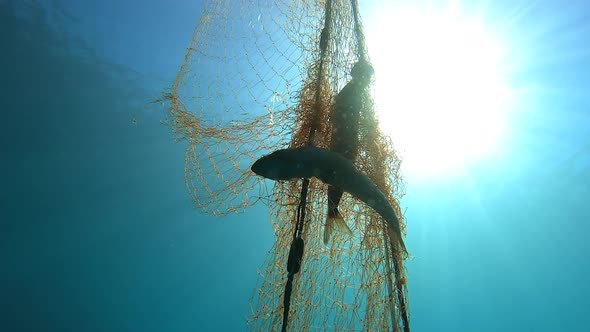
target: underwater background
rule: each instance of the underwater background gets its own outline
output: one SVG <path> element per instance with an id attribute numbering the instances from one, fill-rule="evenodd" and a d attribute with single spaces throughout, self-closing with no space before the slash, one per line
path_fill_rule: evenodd
<path id="1" fill-rule="evenodd" d="M 244 331 L 258 272 L 274 239 L 267 208 L 261 203 L 243 213 L 222 218 L 199 214 L 188 197 L 184 181 L 184 142 L 176 143 L 168 127 L 162 124 L 165 108 L 154 102 L 172 83 L 204 4 L 198 1 L 0 1 L 0 153 L 0 331 Z M 512 115 L 505 145 L 495 161 L 474 165 L 465 173 L 442 179 L 406 178 L 408 192 L 402 200 L 408 225 L 406 243 L 413 257 L 407 262 L 412 330 L 421 331 L 590 331 L 589 252 L 590 180 L 590 6 L 585 2 L 538 1 L 513 24 L 515 34 L 521 32 L 530 52 L 545 59 L 521 69 L 513 80 L 541 87 L 518 105 L 518 112 Z M 517 2 L 495 2 L 487 9 L 504 13 Z"/>

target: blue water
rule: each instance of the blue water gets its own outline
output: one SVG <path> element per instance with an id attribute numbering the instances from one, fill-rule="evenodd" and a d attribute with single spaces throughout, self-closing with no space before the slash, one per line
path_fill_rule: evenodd
<path id="1" fill-rule="evenodd" d="M 162 109 L 148 103 L 169 87 L 182 60 L 202 5 L 198 2 L 114 1 L 90 1 L 36 2 L 0 0 L 0 214 L 0 331 L 246 331 L 245 318 L 259 269 L 274 240 L 265 206 L 256 206 L 245 213 L 216 220 L 193 209 L 184 186 L 184 144 L 174 142 L 169 129 L 161 124 Z M 524 86 L 537 86 L 510 119 L 509 142 L 495 162 L 472 167 L 465 175 L 432 183 L 410 178 L 403 204 L 407 209 L 408 230 L 407 245 L 414 257 L 407 263 L 413 331 L 590 331 L 589 253 L 590 141 L 590 8 L 583 2 L 541 2 L 519 16 L 511 28 L 538 61 L 524 66 L 516 78 Z M 510 12 L 511 2 L 487 9 L 498 14 Z"/>

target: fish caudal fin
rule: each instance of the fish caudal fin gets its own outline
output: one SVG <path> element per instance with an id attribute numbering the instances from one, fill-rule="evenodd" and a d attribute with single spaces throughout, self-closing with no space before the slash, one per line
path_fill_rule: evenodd
<path id="1" fill-rule="evenodd" d="M 335 230 L 339 232 L 345 233 L 351 237 L 353 233 L 347 225 L 343 218 L 340 214 L 337 208 L 333 209 L 334 210 L 329 210 L 324 231 L 324 244 L 328 244 L 331 237 Z"/>
<path id="2" fill-rule="evenodd" d="M 388 226 L 389 232 L 389 236 L 391 241 L 394 248 L 398 248 L 401 249 L 403 257 L 407 258 L 408 256 L 409 258 L 409 254 L 406 247 L 402 237 L 401 232 L 397 232 L 392 229 Z M 398 246 L 394 246 L 397 241 Z"/>

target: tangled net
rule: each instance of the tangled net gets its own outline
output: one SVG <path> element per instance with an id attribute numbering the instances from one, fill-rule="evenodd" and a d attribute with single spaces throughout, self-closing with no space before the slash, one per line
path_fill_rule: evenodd
<path id="1" fill-rule="evenodd" d="M 216 215 L 238 212 L 260 200 L 269 205 L 276 241 L 266 260 L 264 269 L 259 272 L 259 285 L 251 301 L 252 309 L 248 322 L 252 330 L 279 331 L 282 324 L 287 262 L 295 228 L 303 181 L 269 183 L 254 175 L 249 168 L 256 159 L 276 149 L 311 145 L 328 148 L 331 129 L 330 117 L 336 95 L 350 79 L 350 69 L 359 60 L 368 61 L 356 0 L 294 1 L 283 0 L 237 1 L 211 0 L 206 5 L 172 89 L 165 97 L 170 105 L 166 120 L 178 139 L 188 142 L 185 161 L 186 186 L 193 200 L 202 211 Z M 305 208 L 307 218 L 302 233 L 306 245 L 300 272 L 294 276 L 287 329 L 295 331 L 330 330 L 409 331 L 407 288 L 402 254 L 388 240 L 382 219 L 370 208 L 345 193 L 339 208 L 353 233 L 353 237 L 336 234 L 328 247 L 322 243 L 327 203 L 327 186 L 313 178 L 309 183 Z M 398 200 L 403 194 L 398 158 L 389 139 L 380 132 L 369 89 L 362 96 L 358 157 L 355 165 L 371 178 L 386 195 L 396 211 L 403 229 L 404 223 Z"/>

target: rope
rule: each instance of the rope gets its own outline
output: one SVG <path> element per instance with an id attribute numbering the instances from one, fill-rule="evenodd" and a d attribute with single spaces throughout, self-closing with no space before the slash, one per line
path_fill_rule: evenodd
<path id="1" fill-rule="evenodd" d="M 301 236 L 303 232 L 306 220 L 305 219 L 307 200 L 307 195 L 309 187 L 309 179 L 304 179 L 302 185 L 299 204 L 296 215 L 297 219 L 293 237 L 293 241 L 291 245 L 287 264 L 288 278 L 286 283 L 283 302 L 284 306 L 282 328 L 282 332 L 286 332 L 289 318 L 290 298 L 291 298 L 294 275 L 299 272 L 302 261 L 304 249 L 304 242 Z M 325 19 L 320 38 L 320 55 L 318 71 L 316 79 L 316 88 L 315 95 L 314 114 L 308 138 L 308 145 L 312 146 L 317 128 L 319 108 L 321 107 L 321 85 L 324 74 L 324 59 L 327 52 L 328 45 L 331 29 L 331 17 L 332 5 L 331 0 L 327 0 L 325 7 Z"/>
<path id="2" fill-rule="evenodd" d="M 357 42 L 357 54 L 359 61 L 366 61 L 367 59 L 365 43 L 364 35 L 362 29 L 360 22 L 360 15 L 358 9 L 358 0 L 351 0 L 351 6 L 353 14 L 355 34 Z"/>
<path id="3" fill-rule="evenodd" d="M 387 286 L 389 294 L 389 298 L 390 312 L 392 325 L 395 330 L 396 322 L 395 308 L 394 306 L 393 293 L 397 292 L 397 299 L 400 306 L 400 312 L 403 324 L 404 332 L 410 332 L 409 321 L 405 300 L 402 291 L 403 285 L 399 282 L 402 277 L 396 260 L 392 263 L 390 259 L 390 254 L 393 256 L 396 252 L 388 238 L 388 232 L 384 231 L 384 242 L 386 259 L 387 277 Z M 364 35 L 362 30 L 358 8 L 358 0 L 351 0 L 351 5 L 353 14 L 355 35 L 357 40 L 357 55 L 360 61 L 367 61 L 365 42 Z M 394 274 L 397 284 L 398 292 L 395 291 L 391 279 L 392 274 Z"/>

